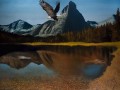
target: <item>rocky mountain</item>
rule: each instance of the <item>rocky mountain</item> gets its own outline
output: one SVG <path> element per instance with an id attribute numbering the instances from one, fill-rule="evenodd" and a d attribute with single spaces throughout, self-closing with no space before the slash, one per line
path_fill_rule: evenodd
<path id="1" fill-rule="evenodd" d="M 38 28 L 30 33 L 32 34 L 30 35 L 39 36 L 46 36 L 55 35 L 60 33 L 71 32 L 78 32 L 84 29 L 85 28 L 86 28 L 90 25 L 86 22 L 85 21 L 85 20 L 81 13 L 77 10 L 76 4 L 74 2 L 70 1 L 68 5 L 63 9 L 59 17 L 58 16 L 58 21 L 56 21 L 50 20 L 44 23 Z"/>
<path id="2" fill-rule="evenodd" d="M 90 26 L 85 20 L 82 14 L 78 11 L 75 3 L 71 1 L 70 1 L 68 5 L 62 10 L 60 16 L 58 16 L 58 21 L 50 20 L 49 20 L 44 23 L 40 25 L 33 25 L 35 26 L 28 24 L 30 23 L 24 22 L 26 21 L 20 20 L 16 21 L 8 25 L 0 26 L 0 28 L 4 28 L 2 29 L 8 32 L 25 35 L 29 35 L 43 37 L 51 36 L 51 35 L 53 36 L 61 33 L 70 32 L 78 32 Z"/>
<path id="3" fill-rule="evenodd" d="M 28 34 L 32 31 L 38 26 L 40 25 L 36 25 L 34 26 L 22 20 L 18 20 L 8 25 L 1 25 L 0 28 L 2 28 L 4 31 L 12 33 L 21 34 L 19 35 L 23 34 L 21 35 L 25 34 Z"/>

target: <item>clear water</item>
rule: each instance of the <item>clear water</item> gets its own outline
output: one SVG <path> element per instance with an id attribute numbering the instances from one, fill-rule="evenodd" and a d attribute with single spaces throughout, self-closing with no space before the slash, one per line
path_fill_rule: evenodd
<path id="1" fill-rule="evenodd" d="M 49 69 L 44 65 L 43 64 L 39 65 L 32 63 L 29 64 L 29 65 L 24 68 L 18 69 L 12 68 L 9 66 L 5 64 L 0 64 L 0 79 L 3 79 L 8 77 L 9 78 L 15 78 L 19 77 L 23 78 L 21 77 L 28 78 L 28 79 L 32 77 L 34 78 L 37 77 L 43 78 L 41 77 L 54 77 L 55 76 L 55 72 L 54 71 Z"/>

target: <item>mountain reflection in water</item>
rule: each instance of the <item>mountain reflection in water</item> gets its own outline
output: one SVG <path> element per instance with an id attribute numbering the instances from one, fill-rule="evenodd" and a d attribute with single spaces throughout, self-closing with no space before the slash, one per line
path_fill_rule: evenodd
<path id="1" fill-rule="evenodd" d="M 6 64 L 10 66 L 9 68 L 17 68 L 15 69 L 8 69 L 11 70 L 15 70 L 20 69 L 19 72 L 20 73 L 26 72 L 26 76 L 27 74 L 27 69 L 29 72 L 29 69 L 32 71 L 33 70 L 33 73 L 35 74 L 39 74 L 35 76 L 39 76 L 40 75 L 39 70 L 34 71 L 33 69 L 30 69 L 31 68 L 35 68 L 38 69 L 41 67 L 36 67 L 36 65 L 41 65 L 45 66 L 43 69 L 47 67 L 49 69 L 45 71 L 50 73 L 48 73 L 47 74 L 49 75 L 52 72 L 56 73 L 59 75 L 66 75 L 64 76 L 72 75 L 83 76 L 87 78 L 96 78 L 102 75 L 103 73 L 106 69 L 106 67 L 110 65 L 113 58 L 112 52 L 116 50 L 116 48 L 112 47 L 107 47 L 93 46 L 89 47 L 81 46 L 76 46 L 72 47 L 68 46 L 37 46 L 31 47 L 33 46 L 19 45 L 6 45 L 2 44 L 1 46 L 0 53 L 0 71 L 7 70 L 2 68 L 3 66 L 4 68 L 3 64 Z M 29 73 L 29 75 L 33 76 L 32 72 L 30 72 Z M 35 65 L 31 65 L 30 63 L 34 63 Z M 7 76 L 8 73 L 6 73 Z M 30 68 L 26 68 L 29 67 L 30 67 Z M 48 71 L 50 70 L 51 72 Z M 11 72 L 9 71 L 8 71 L 7 72 Z M 42 76 L 42 71 L 41 74 Z M 2 73 L 1 71 L 0 73 Z M 9 75 L 8 76 L 9 78 Z"/>

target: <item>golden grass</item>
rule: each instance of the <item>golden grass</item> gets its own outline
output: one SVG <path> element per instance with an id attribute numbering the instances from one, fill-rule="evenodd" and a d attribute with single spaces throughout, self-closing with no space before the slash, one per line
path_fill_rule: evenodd
<path id="1" fill-rule="evenodd" d="M 58 46 L 113 46 L 120 47 L 120 42 L 110 42 L 96 43 L 92 43 L 78 42 L 66 42 L 54 43 L 40 42 L 35 42 L 31 43 L 24 43 L 22 44 L 28 45 L 37 46 L 41 45 L 45 45 Z"/>

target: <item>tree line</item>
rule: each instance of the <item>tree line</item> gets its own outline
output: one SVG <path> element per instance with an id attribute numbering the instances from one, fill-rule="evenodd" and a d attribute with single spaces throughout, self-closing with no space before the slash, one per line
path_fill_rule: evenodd
<path id="1" fill-rule="evenodd" d="M 113 14 L 115 21 L 116 22 L 111 23 L 107 23 L 101 26 L 95 28 L 91 27 L 81 31 L 82 32 L 73 33 L 75 32 L 68 32 L 62 35 L 62 36 L 67 38 L 67 41 L 75 41 L 90 42 L 111 42 L 120 41 L 120 13 L 119 8 L 114 16 Z"/>

